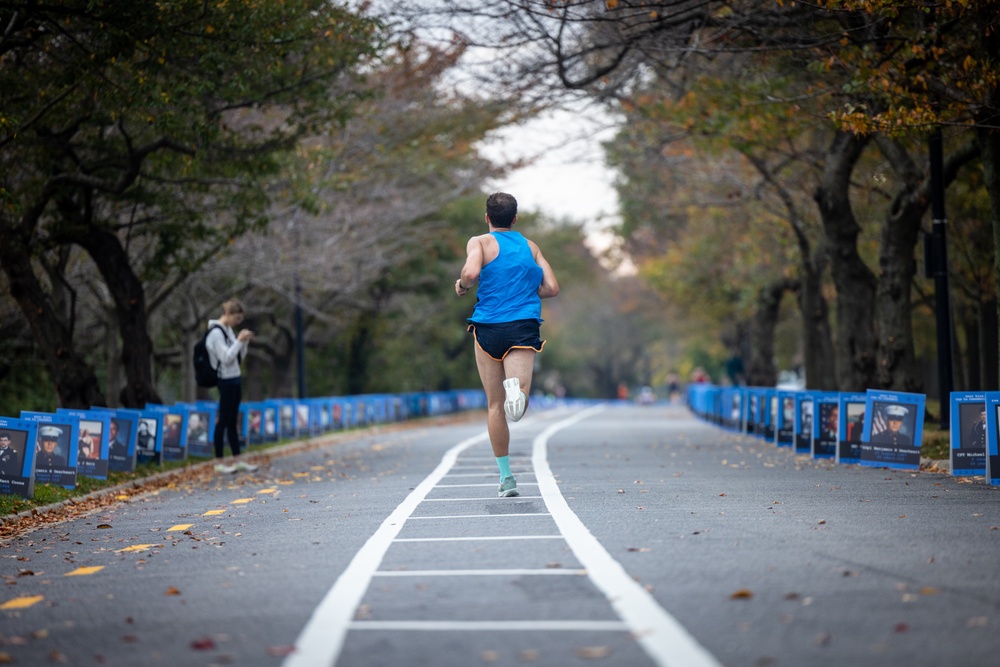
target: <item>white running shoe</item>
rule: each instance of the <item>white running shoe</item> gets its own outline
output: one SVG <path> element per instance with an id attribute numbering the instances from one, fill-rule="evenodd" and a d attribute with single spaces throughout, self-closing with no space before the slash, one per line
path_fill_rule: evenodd
<path id="1" fill-rule="evenodd" d="M 224 464 L 215 464 L 214 469 L 217 473 L 226 474 L 231 474 L 236 472 L 236 466 Z"/>
<path id="2" fill-rule="evenodd" d="M 258 466 L 241 460 L 240 460 L 235 463 L 235 469 L 238 471 L 254 472 L 258 470 Z"/>
<path id="3" fill-rule="evenodd" d="M 506 391 L 506 399 L 504 403 L 504 410 L 508 418 L 512 421 L 516 422 L 520 420 L 524 413 L 526 408 L 526 396 L 520 389 L 519 378 L 510 378 L 503 381 L 503 385 Z"/>

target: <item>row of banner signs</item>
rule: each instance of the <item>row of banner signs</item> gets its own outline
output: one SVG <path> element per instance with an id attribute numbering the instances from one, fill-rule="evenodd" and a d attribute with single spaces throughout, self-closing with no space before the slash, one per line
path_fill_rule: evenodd
<path id="1" fill-rule="evenodd" d="M 834 459 L 839 463 L 902 469 L 919 469 L 926 398 L 923 394 L 869 390 L 863 393 L 787 390 L 759 387 L 724 387 L 708 384 L 693 384 L 688 387 L 688 404 L 699 417 L 727 429 L 749 434 L 813 457 Z M 997 450 L 1000 437 L 1000 392 L 953 392 L 950 397 L 950 473 L 957 476 L 983 476 L 991 484 L 1000 486 L 1000 455 Z"/>
<path id="2" fill-rule="evenodd" d="M 147 404 L 143 410 L 97 407 L 88 410 L 58 409 L 55 413 L 22 411 L 18 418 L 0 417 L 0 493 L 33 498 L 35 483 L 52 484 L 74 489 L 78 476 L 106 479 L 110 471 L 132 472 L 142 462 L 185 461 L 189 457 L 214 458 L 213 438 L 218 404 L 212 400 L 170 405 Z M 485 393 L 481 390 L 271 400 L 242 403 L 238 424 L 241 441 L 246 446 L 281 440 L 316 436 L 329 431 L 485 408 Z"/>

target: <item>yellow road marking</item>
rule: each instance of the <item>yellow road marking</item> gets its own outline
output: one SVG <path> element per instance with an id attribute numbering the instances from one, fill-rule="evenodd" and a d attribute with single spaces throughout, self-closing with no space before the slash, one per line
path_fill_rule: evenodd
<path id="1" fill-rule="evenodd" d="M 186 530 L 192 527 L 195 524 L 178 524 L 169 528 L 166 532 L 182 531 Z"/>
<path id="2" fill-rule="evenodd" d="M 137 552 L 147 550 L 157 545 L 153 544 L 138 544 L 117 551 L 117 553 Z"/>
<path id="3" fill-rule="evenodd" d="M 253 501 L 255 499 L 251 498 L 241 498 L 243 499 L 239 499 L 232 501 L 231 500 L 231 504 L 245 504 Z"/>
<path id="4" fill-rule="evenodd" d="M 76 569 L 65 574 L 64 576 L 80 576 L 93 574 L 105 568 L 102 566 L 89 566 L 87 567 L 80 567 Z"/>
<path id="5" fill-rule="evenodd" d="M 1 605 L 0 606 L 0 610 L 25 609 L 43 600 L 44 596 L 39 594 L 38 596 L 22 597 L 12 599 Z"/>
<path id="6" fill-rule="evenodd" d="M 217 509 L 215 510 L 211 510 L 207 511 L 202 515 L 205 516 L 212 516 L 221 514 L 225 512 L 225 510 L 221 509 Z"/>

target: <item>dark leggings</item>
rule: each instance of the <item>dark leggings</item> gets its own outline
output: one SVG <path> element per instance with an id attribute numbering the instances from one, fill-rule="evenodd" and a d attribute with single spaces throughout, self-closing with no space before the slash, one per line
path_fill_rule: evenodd
<path id="1" fill-rule="evenodd" d="M 219 395 L 219 406 L 214 434 L 215 457 L 220 458 L 224 457 L 224 438 L 227 434 L 233 455 L 237 457 L 240 453 L 240 443 L 237 424 L 242 393 L 241 378 L 220 380 L 218 385 Z"/>

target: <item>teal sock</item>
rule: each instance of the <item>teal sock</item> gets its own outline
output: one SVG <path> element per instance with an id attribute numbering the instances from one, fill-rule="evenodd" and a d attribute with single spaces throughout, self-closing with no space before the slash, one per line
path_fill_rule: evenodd
<path id="1" fill-rule="evenodd" d="M 504 456 L 502 457 L 496 457 L 496 461 L 500 471 L 501 482 L 505 477 L 512 476 L 510 468 L 509 460 L 509 456 Z"/>

